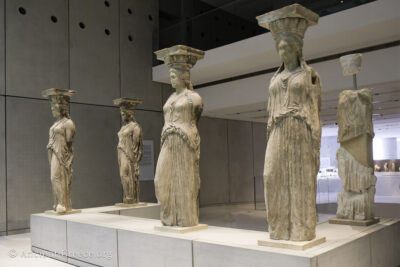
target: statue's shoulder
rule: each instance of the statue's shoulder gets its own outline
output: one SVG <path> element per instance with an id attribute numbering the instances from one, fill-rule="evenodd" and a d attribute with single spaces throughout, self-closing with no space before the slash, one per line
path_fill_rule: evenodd
<path id="1" fill-rule="evenodd" d="M 195 106 L 202 105 L 202 99 L 200 95 L 196 92 L 191 90 L 188 90 L 189 93 L 188 94 L 191 100 Z"/>
<path id="2" fill-rule="evenodd" d="M 142 129 L 139 123 L 135 121 L 133 121 L 129 123 L 129 128 L 133 131 L 141 131 Z"/>
<path id="3" fill-rule="evenodd" d="M 73 121 L 71 120 L 73 119 L 68 118 L 64 121 L 63 125 L 64 123 L 64 127 L 69 128 L 75 128 L 75 125 Z"/>
<path id="4" fill-rule="evenodd" d="M 315 69 L 310 66 L 307 66 L 306 69 L 307 72 L 310 73 L 312 77 L 318 77 L 318 78 L 320 77 L 318 73 Z"/>

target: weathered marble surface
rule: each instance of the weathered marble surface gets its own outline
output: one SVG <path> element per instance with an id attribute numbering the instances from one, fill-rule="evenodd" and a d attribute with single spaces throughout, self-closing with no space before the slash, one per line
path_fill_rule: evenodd
<path id="1" fill-rule="evenodd" d="M 376 178 L 374 174 L 374 168 L 372 156 L 372 139 L 374 135 L 373 131 L 372 120 L 373 105 L 372 104 L 372 91 L 368 89 L 362 89 L 358 90 L 345 90 L 339 95 L 338 114 L 338 126 L 339 128 L 338 141 L 342 145 L 337 152 L 338 168 L 344 191 L 338 194 L 338 201 L 337 218 L 356 220 L 370 220 L 374 218 L 374 201 Z"/>
<path id="2" fill-rule="evenodd" d="M 318 20 L 318 15 L 298 4 L 294 4 L 258 17 L 259 25 L 265 27 L 270 30 L 276 42 L 277 51 L 281 59 L 282 64 L 271 80 L 269 86 L 267 136 L 267 145 L 264 169 L 265 198 L 269 228 L 270 238 L 297 241 L 305 241 L 314 239 L 317 220 L 316 207 L 316 179 L 319 168 L 319 158 L 321 131 L 320 111 L 321 99 L 321 82 L 318 74 L 314 69 L 307 65 L 302 55 L 304 33 L 308 26 L 315 25 Z"/>
<path id="3" fill-rule="evenodd" d="M 384 165 L 384 170 L 385 172 L 389 172 L 390 171 L 389 168 L 388 162 L 385 162 Z"/>
<path id="4" fill-rule="evenodd" d="M 340 62 L 344 76 L 350 76 L 356 74 L 360 71 L 361 67 L 362 59 L 362 54 L 358 53 L 359 54 L 351 54 L 340 57 Z"/>
<path id="5" fill-rule="evenodd" d="M 338 133 L 338 142 L 342 143 L 348 141 L 357 137 L 363 134 L 367 134 L 373 136 L 372 114 L 373 110 L 372 97 L 372 91 L 368 89 L 362 89 L 358 90 L 345 90 L 340 93 L 338 105 L 338 111 L 337 116 L 339 128 Z"/>
<path id="6" fill-rule="evenodd" d="M 374 218 L 374 201 L 376 178 L 374 174 L 373 168 L 362 165 L 345 149 L 341 147 L 337 152 L 337 156 L 339 173 L 344 191 L 338 194 L 338 202 L 337 217 L 340 218 L 360 220 L 370 219 Z"/>
<path id="7" fill-rule="evenodd" d="M 200 148 L 200 137 L 197 126 L 198 121 L 202 112 L 203 105 L 201 97 L 194 91 L 190 79 L 190 68 L 200 59 L 204 57 L 204 52 L 193 48 L 181 45 L 171 47 L 155 52 L 158 59 L 164 61 L 168 66 L 172 87 L 176 90 L 168 99 L 163 108 L 165 122 L 161 136 L 161 143 L 162 145 L 157 164 L 155 176 L 155 186 L 156 196 L 161 206 L 161 220 L 164 226 L 178 226 L 183 227 L 194 226 L 198 224 L 199 208 L 199 200 L 200 178 L 199 170 Z"/>
<path id="8" fill-rule="evenodd" d="M 75 133 L 75 126 L 69 115 L 69 101 L 75 92 L 71 90 L 57 89 L 52 88 L 42 91 L 42 96 L 50 100 L 52 113 L 56 120 L 49 130 L 49 141 L 47 146 L 48 154 L 48 158 L 50 166 L 51 179 L 53 195 L 53 209 L 56 214 L 67 214 L 72 212 L 71 192 L 72 174 L 73 150 L 73 146 L 72 146 Z"/>
<path id="9" fill-rule="evenodd" d="M 120 108 L 123 125 L 118 133 L 119 142 L 117 147 L 118 155 L 118 159 L 121 181 L 123 189 L 123 204 L 138 204 L 140 195 L 139 172 L 139 163 L 142 158 L 143 150 L 143 142 L 141 126 L 135 121 L 134 110 L 138 104 L 142 103 L 142 99 L 124 98 L 114 99 L 114 105 L 119 106 Z"/>

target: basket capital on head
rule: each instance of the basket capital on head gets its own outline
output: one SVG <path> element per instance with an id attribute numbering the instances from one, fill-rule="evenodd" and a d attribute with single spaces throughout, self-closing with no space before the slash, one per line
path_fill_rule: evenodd
<path id="1" fill-rule="evenodd" d="M 134 98 L 122 97 L 123 98 L 114 99 L 113 101 L 114 105 L 119 107 L 122 108 L 130 110 L 135 110 L 137 105 L 138 105 L 142 103 L 142 99 L 138 98 Z"/>
<path id="2" fill-rule="evenodd" d="M 154 52 L 156 55 L 158 60 L 162 61 L 170 68 L 178 68 L 184 70 L 190 70 L 196 63 L 200 59 L 204 58 L 204 51 L 187 46 L 183 45 L 176 45 L 171 47 L 159 50 Z"/>
<path id="3" fill-rule="evenodd" d="M 294 35 L 299 38 L 303 40 L 306 29 L 310 26 L 316 25 L 318 23 L 319 15 L 312 11 L 306 8 L 299 4 L 293 4 L 277 10 L 272 11 L 262 15 L 256 17 L 259 25 L 270 30 L 272 35 L 275 40 L 282 34 L 290 35 Z"/>

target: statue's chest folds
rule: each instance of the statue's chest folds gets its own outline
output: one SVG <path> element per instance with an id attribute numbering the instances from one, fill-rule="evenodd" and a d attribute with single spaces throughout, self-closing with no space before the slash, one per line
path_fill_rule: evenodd
<path id="1" fill-rule="evenodd" d="M 55 135 L 64 135 L 65 130 L 62 124 L 58 124 L 53 126 L 50 128 L 50 136 Z"/>
<path id="2" fill-rule="evenodd" d="M 306 79 L 305 75 L 302 74 L 304 73 L 295 73 L 290 76 L 278 75 L 271 83 L 270 91 L 273 96 L 280 95 L 282 94 L 293 99 L 301 98 L 305 91 L 306 85 L 305 83 Z"/>
<path id="3" fill-rule="evenodd" d="M 118 133 L 119 140 L 120 139 L 122 139 L 132 136 L 132 130 L 128 127 L 123 127 L 123 129 L 122 127 Z"/>
<path id="4" fill-rule="evenodd" d="M 300 73 L 298 74 L 294 74 L 294 76 L 289 79 L 288 86 L 288 94 L 295 98 L 301 98 L 304 94 L 306 90 L 306 77 L 304 73 Z"/>
<path id="5" fill-rule="evenodd" d="M 190 108 L 190 104 L 187 98 L 181 97 L 177 97 L 179 98 L 172 99 L 167 102 L 164 106 L 163 109 L 165 115 L 170 117 L 171 119 L 175 120 L 177 119 L 186 112 Z"/>

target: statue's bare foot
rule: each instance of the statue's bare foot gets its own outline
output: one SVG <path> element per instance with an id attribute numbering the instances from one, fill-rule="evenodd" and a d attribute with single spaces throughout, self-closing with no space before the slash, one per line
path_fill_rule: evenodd
<path id="1" fill-rule="evenodd" d="M 56 212 L 60 212 L 59 213 L 67 211 L 65 210 L 67 209 L 63 206 L 59 204 L 58 204 L 56 208 Z"/>

